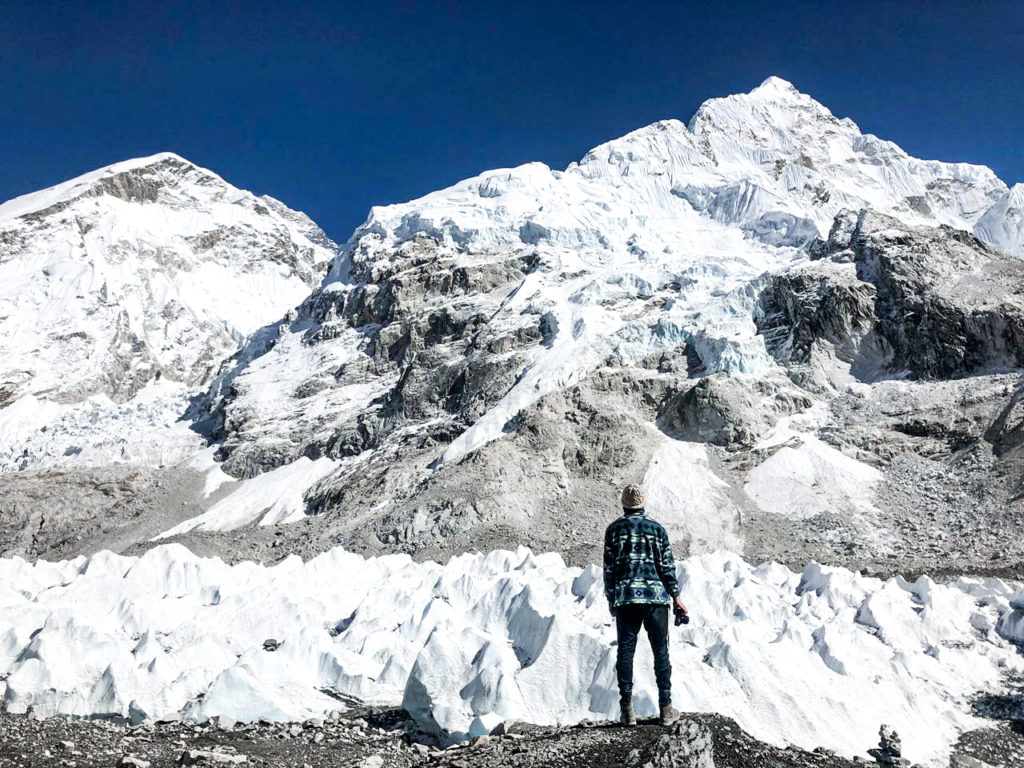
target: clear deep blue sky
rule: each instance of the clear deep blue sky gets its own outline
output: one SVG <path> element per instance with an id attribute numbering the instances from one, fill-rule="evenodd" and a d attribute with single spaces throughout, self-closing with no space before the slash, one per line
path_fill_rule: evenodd
<path id="1" fill-rule="evenodd" d="M 123 159 L 170 149 L 254 192 L 270 194 L 309 214 L 340 242 L 363 220 L 370 205 L 408 200 L 484 170 L 538 160 L 561 168 L 593 146 L 661 118 L 688 119 L 704 99 L 749 90 L 771 73 L 786 78 L 833 110 L 920 157 L 988 164 L 1008 183 L 1024 180 L 1024 15 L 1020 2 L 781 2 L 777 3 L 599 2 L 303 2 L 15 2 L 0 0 L 0 200 L 48 186 L 82 172 Z"/>

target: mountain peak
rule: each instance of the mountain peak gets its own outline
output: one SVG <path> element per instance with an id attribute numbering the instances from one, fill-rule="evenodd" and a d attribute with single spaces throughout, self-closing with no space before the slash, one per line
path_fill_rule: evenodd
<path id="1" fill-rule="evenodd" d="M 199 167 L 190 161 L 174 152 L 164 151 L 148 156 L 133 158 L 115 163 L 99 169 L 93 173 L 117 173 L 140 168 L 154 166 L 171 161 L 194 167 Z"/>
<path id="2" fill-rule="evenodd" d="M 0 206 L 0 315 L 4 316 L 0 338 L 0 405 L 17 409 L 17 431 L 7 440 L 11 422 L 6 422 L 0 454 L 0 470 L 46 462 L 106 460 L 121 454 L 122 414 L 145 432 L 177 419 L 187 390 L 207 383 L 221 360 L 231 355 L 242 338 L 297 305 L 322 278 L 324 264 L 334 256 L 335 246 L 307 217 L 269 198 L 258 198 L 175 154 L 166 152 L 111 164 Z M 97 440 L 88 447 L 72 441 L 86 418 Z"/>
<path id="3" fill-rule="evenodd" d="M 48 188 L 17 197 L 0 204 L 0 223 L 50 208 L 88 193 L 99 185 L 109 184 L 110 178 L 142 169 L 155 169 L 159 166 L 177 166 L 176 170 L 180 170 L 200 173 L 204 178 L 226 184 L 218 175 L 211 171 L 201 168 L 188 160 L 172 152 L 162 152 L 157 154 L 121 161 L 90 171 Z"/>
<path id="4" fill-rule="evenodd" d="M 710 99 L 702 104 L 689 123 L 690 132 L 699 134 L 712 130 L 721 130 L 744 133 L 751 129 L 756 131 L 771 130 L 788 131 L 799 118 L 834 123 L 839 122 L 826 107 L 812 97 L 797 90 L 790 82 L 775 76 L 770 76 L 750 92 Z"/>
<path id="5" fill-rule="evenodd" d="M 768 77 L 759 85 L 751 91 L 751 95 L 761 92 L 775 92 L 801 94 L 792 83 L 782 78 L 773 75 Z"/>

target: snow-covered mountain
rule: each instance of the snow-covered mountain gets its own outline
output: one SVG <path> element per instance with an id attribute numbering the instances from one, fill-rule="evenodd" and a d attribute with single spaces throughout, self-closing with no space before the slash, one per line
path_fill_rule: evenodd
<path id="1" fill-rule="evenodd" d="M 599 526 L 622 481 L 643 480 L 652 490 L 651 509 L 697 552 L 726 546 L 798 562 L 825 550 L 855 559 L 907 557 L 902 540 L 918 542 L 906 463 L 975 446 L 990 453 L 998 412 L 1008 407 L 1012 433 L 1020 417 L 1013 400 L 1022 359 L 1021 314 L 1024 264 L 965 234 L 971 230 L 1012 252 L 1013 213 L 1007 186 L 985 167 L 919 160 L 860 129 L 775 77 L 749 93 L 706 102 L 688 124 L 666 120 L 596 148 L 561 172 L 537 163 L 483 174 L 412 202 L 374 209 L 342 250 L 325 281 L 285 323 L 252 340 L 212 389 L 224 470 L 242 479 L 303 459 L 335 463 L 333 474 L 307 473 L 312 527 L 295 533 L 297 546 L 324 548 L 339 540 L 353 546 L 453 551 L 514 538 L 593 559 L 597 546 L 573 533 Z M 1004 480 L 975 478 L 986 509 L 1005 509 L 1012 528 L 1024 515 L 1003 463 L 1018 456 L 1009 448 L 992 459 Z M 872 420 L 858 445 L 850 437 L 860 402 L 893 416 Z M 908 400 L 935 412 L 916 427 L 895 416 Z M 209 515 L 172 529 L 214 531 L 236 525 Z M 955 413 L 964 391 L 985 392 L 970 416 Z M 933 491 L 947 498 L 944 470 Z M 963 420 L 958 432 L 939 424 Z M 944 389 L 927 381 L 953 379 Z"/>
<path id="2" fill-rule="evenodd" d="M 170 442 L 185 440 L 183 450 L 195 450 L 185 434 L 172 438 L 162 426 L 179 419 L 197 387 L 203 387 L 248 334 L 281 316 L 318 284 L 336 248 L 309 218 L 268 197 L 256 197 L 175 155 L 166 153 L 113 165 L 0 205 L 0 423 L 4 431 L 0 455 L 0 468 L 100 464 L 121 459 L 165 462 L 176 457 Z"/>
<path id="3" fill-rule="evenodd" d="M 773 77 L 751 92 L 706 102 L 689 123 L 665 120 L 593 149 L 562 172 L 536 164 L 485 173 L 408 203 L 375 208 L 331 263 L 326 278 L 303 299 L 331 248 L 312 222 L 267 198 L 258 199 L 169 154 L 116 166 L 3 205 L 7 406 L 0 410 L 5 467 L 88 467 L 86 517 L 151 520 L 123 540 L 202 535 L 262 523 L 304 522 L 277 537 L 289 547 L 318 552 L 340 542 L 371 551 L 398 549 L 438 554 L 523 540 L 587 563 L 597 545 L 581 532 L 600 524 L 624 480 L 644 481 L 652 509 L 693 552 L 727 548 L 796 563 L 826 553 L 845 562 L 920 557 L 920 567 L 988 556 L 1004 540 L 998 531 L 1024 520 L 1016 478 L 1023 262 L 1014 259 L 1020 195 L 984 167 L 917 160 Z M 923 472 L 942 511 L 933 528 L 963 524 L 957 488 L 971 482 L 988 534 L 957 550 L 921 535 L 912 490 Z M 2 477 L 19 537 L 44 491 L 29 474 Z M 177 465 L 172 515 L 151 468 L 142 482 L 123 467 Z M 243 336 L 256 331 L 220 370 L 200 408 L 195 395 Z M 183 417 L 190 404 L 215 443 L 208 451 Z M 981 453 L 973 463 L 942 464 L 968 447 Z M 110 483 L 120 512 L 100 515 L 107 508 Z M 255 553 L 268 542 L 254 530 Z"/>

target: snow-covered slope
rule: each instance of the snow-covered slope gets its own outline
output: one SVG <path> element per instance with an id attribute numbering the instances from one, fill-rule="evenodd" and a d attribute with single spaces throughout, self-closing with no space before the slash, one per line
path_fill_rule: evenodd
<path id="1" fill-rule="evenodd" d="M 249 562 L 232 567 L 171 544 L 130 559 L 105 552 L 63 563 L 0 560 L 0 697 L 9 712 L 162 718 L 174 714 L 201 720 L 220 714 L 242 719 L 301 720 L 342 706 L 331 695 L 406 707 L 424 728 L 456 740 L 487 732 L 508 718 L 546 724 L 615 717 L 618 709 L 611 628 L 598 568 L 568 569 L 557 554 L 533 555 L 526 549 L 460 556 L 443 565 L 396 556 L 366 559 L 335 549 L 304 563 L 294 556 L 269 569 Z M 996 696 L 1004 690 L 1003 673 L 1024 673 L 1024 660 L 1012 643 L 1024 640 L 1024 591 L 1008 581 L 963 578 L 950 585 L 865 578 L 845 570 L 809 565 L 800 575 L 774 563 L 752 568 L 736 556 L 720 553 L 687 560 L 679 566 L 680 583 L 694 622 L 671 631 L 675 702 L 683 710 L 715 711 L 734 717 L 751 734 L 774 743 L 831 748 L 852 756 L 871 743 L 881 721 L 904 733 L 904 754 L 923 764 L 940 766 L 959 733 L 985 724 L 971 711 L 970 700 L 979 690 Z M 639 648 L 635 697 L 640 714 L 650 715 L 656 704 L 649 649 Z M 262 647 L 268 638 L 281 644 L 271 653 Z"/>
<path id="2" fill-rule="evenodd" d="M 334 246 L 309 218 L 268 197 L 258 198 L 175 155 L 166 153 L 113 165 L 0 205 L 0 420 L 5 435 L 0 448 L 0 468 L 29 467 L 65 463 L 92 464 L 125 458 L 159 462 L 160 442 L 175 441 L 164 433 L 141 436 L 182 416 L 190 394 L 205 383 L 245 337 L 298 303 L 321 278 L 323 266 L 334 254 Z"/>
<path id="3" fill-rule="evenodd" d="M 974 231 L 984 241 L 1008 253 L 1024 259 L 1024 184 L 1018 183 L 1005 193 L 975 224 Z"/>
<path id="4" fill-rule="evenodd" d="M 970 231 L 980 217 L 1007 193 L 1007 186 L 986 166 L 913 159 L 893 143 L 862 133 L 851 120 L 835 118 L 828 109 L 779 78 L 771 77 L 749 93 L 711 100 L 703 104 L 687 125 L 673 119 L 658 122 L 595 148 L 562 172 L 538 163 L 486 173 L 409 203 L 373 208 L 367 222 L 352 236 L 353 260 L 357 266 L 378 260 L 402 243 L 423 234 L 472 252 L 532 244 L 619 254 L 619 258 L 686 244 L 675 241 L 690 226 L 677 218 L 687 206 L 772 244 L 801 244 L 813 235 L 825 235 L 839 210 L 869 208 L 913 224 L 943 224 Z"/>

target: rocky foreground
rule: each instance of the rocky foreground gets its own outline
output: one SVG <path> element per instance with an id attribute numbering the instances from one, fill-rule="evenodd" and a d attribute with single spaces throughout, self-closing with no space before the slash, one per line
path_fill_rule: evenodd
<path id="1" fill-rule="evenodd" d="M 266 766 L 270 768 L 412 768 L 417 765 L 459 768 L 577 768 L 842 768 L 869 764 L 896 767 L 913 765 L 913 755 L 901 755 L 899 737 L 883 727 L 879 746 L 867 749 L 873 759 L 856 757 L 852 761 L 820 748 L 810 752 L 791 747 L 783 749 L 756 740 L 740 729 L 732 719 L 712 714 L 686 714 L 669 729 L 647 720 L 631 730 L 608 722 L 557 728 L 504 723 L 493 734 L 441 750 L 424 742 L 413 721 L 400 709 L 353 708 L 331 720 L 312 719 L 302 723 L 237 723 L 227 717 L 208 724 L 168 722 L 128 725 L 109 720 L 49 719 L 0 714 L 0 768 L 59 766 L 66 768 L 163 768 L 173 766 Z M 965 734 L 950 759 L 950 768 L 1011 768 L 1024 765 L 1024 699 L 1014 697 L 980 701 L 978 708 L 994 718 L 994 727 Z"/>

